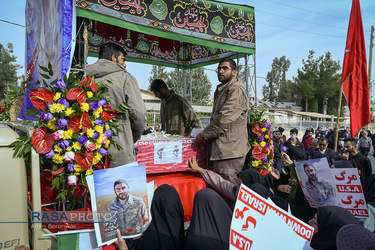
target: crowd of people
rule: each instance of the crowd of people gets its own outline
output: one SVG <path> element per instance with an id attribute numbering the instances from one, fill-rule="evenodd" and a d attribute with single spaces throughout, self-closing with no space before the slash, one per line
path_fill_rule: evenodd
<path id="1" fill-rule="evenodd" d="M 248 114 L 248 98 L 243 82 L 236 77 L 237 65 L 233 59 L 222 59 L 218 65 L 217 74 L 220 83 L 216 88 L 210 124 L 196 137 L 195 144 L 200 145 L 210 141 L 212 145 L 211 159 L 213 170 L 201 168 L 194 157 L 190 159 L 190 171 L 199 173 L 211 188 L 202 189 L 195 194 L 192 219 L 188 231 L 184 232 L 183 209 L 179 195 L 172 186 L 162 185 L 156 189 L 151 206 L 152 222 L 140 238 L 124 241 L 118 229 L 116 245 L 120 249 L 207 249 L 220 250 L 229 249 L 230 229 L 234 205 L 241 184 L 245 185 L 265 198 L 269 198 L 281 208 L 287 211 L 289 206 L 293 215 L 314 227 L 315 231 L 310 246 L 315 249 L 348 249 L 349 244 L 341 244 L 348 241 L 359 242 L 353 249 L 375 249 L 375 239 L 372 233 L 375 229 L 375 180 L 367 154 L 372 151 L 371 135 L 366 131 L 362 132 L 359 142 L 348 135 L 349 131 L 336 129 L 327 132 L 318 127 L 315 132 L 311 129 L 306 130 L 305 135 L 299 138 L 297 129 L 290 129 L 290 138 L 287 139 L 282 128 L 278 128 L 273 131 L 275 164 L 272 170 L 265 176 L 253 169 L 242 170 L 248 153 L 251 147 L 248 141 L 247 118 Z M 109 77 L 114 80 L 108 91 L 113 102 L 118 106 L 125 101 L 130 107 L 130 116 L 121 119 L 118 124 L 123 132 L 113 137 L 116 143 L 122 146 L 121 150 L 113 148 L 109 150 L 116 158 L 116 162 L 111 163 L 111 168 L 135 161 L 134 142 L 138 140 L 141 134 L 153 131 L 149 125 L 146 129 L 145 106 L 140 95 L 138 84 L 133 76 L 127 72 L 125 61 L 126 52 L 119 46 L 112 44 L 104 44 L 100 50 L 98 62 L 87 67 L 88 75 L 104 80 Z M 353 167 L 358 169 L 369 210 L 370 218 L 360 221 L 344 208 L 333 206 L 326 206 L 316 209 L 309 206 L 299 184 L 294 165 L 297 161 L 326 157 L 331 167 Z M 187 126 L 201 128 L 201 122 L 186 100 L 168 88 L 164 81 L 157 79 L 151 83 L 151 90 L 161 101 L 161 127 L 156 128 L 174 134 L 185 135 Z M 334 139 L 337 132 L 339 140 L 337 150 L 334 150 Z M 280 249 L 287 249 L 287 246 L 280 246 Z"/>

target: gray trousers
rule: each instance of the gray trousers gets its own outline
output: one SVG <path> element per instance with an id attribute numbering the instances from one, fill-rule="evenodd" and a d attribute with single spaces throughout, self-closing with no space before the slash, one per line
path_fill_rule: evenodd
<path id="1" fill-rule="evenodd" d="M 245 162 L 246 156 L 243 157 L 221 160 L 219 160 L 213 161 L 213 171 L 217 173 L 223 177 L 225 179 L 231 182 L 236 185 L 237 185 L 237 174 L 242 171 L 243 166 Z"/>

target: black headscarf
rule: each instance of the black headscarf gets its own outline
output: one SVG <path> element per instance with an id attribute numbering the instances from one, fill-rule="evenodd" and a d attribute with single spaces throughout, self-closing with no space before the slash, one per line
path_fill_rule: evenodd
<path id="1" fill-rule="evenodd" d="M 364 189 L 364 193 L 365 197 L 367 203 L 370 204 L 375 207 L 375 174 L 372 174 L 366 181 L 366 182 L 363 188 Z"/>
<path id="2" fill-rule="evenodd" d="M 369 230 L 360 225 L 346 225 L 340 229 L 337 235 L 337 239 L 336 241 L 338 250 L 371 250 L 375 249 L 375 234 Z"/>
<path id="3" fill-rule="evenodd" d="M 229 249 L 229 241 L 232 212 L 226 203 L 218 193 L 211 189 L 206 188 L 197 192 L 194 198 L 194 202 L 193 213 L 191 223 L 186 236 L 186 243 L 185 250 L 191 250 L 201 249 L 210 250 L 224 250 Z"/>
<path id="4" fill-rule="evenodd" d="M 258 183 L 264 185 L 265 185 L 265 183 L 264 176 L 254 169 L 248 169 L 241 171 L 237 176 L 241 178 L 243 182 L 243 184 L 247 186 L 248 187 L 250 187 L 251 184 Z"/>
<path id="5" fill-rule="evenodd" d="M 184 213 L 180 198 L 178 193 L 174 187 L 167 185 L 162 185 L 156 189 L 152 202 L 151 209 L 152 220 L 150 225 L 139 240 L 136 239 L 135 246 L 130 249 L 144 250 L 148 249 L 159 250 L 179 250 L 184 248 Z"/>
<path id="6" fill-rule="evenodd" d="M 335 206 L 325 206 L 323 207 L 319 207 L 317 211 L 317 217 L 318 231 L 313 237 L 310 245 L 313 249 L 317 250 L 332 249 L 336 249 L 336 238 L 337 234 L 342 227 L 349 224 L 360 224 L 357 220 L 350 212 L 345 209 L 341 207 Z"/>
<path id="7" fill-rule="evenodd" d="M 266 199 L 268 198 L 268 191 L 263 185 L 258 183 L 253 183 L 255 184 L 252 184 L 248 187 L 251 189 L 255 192 L 260 195 Z"/>

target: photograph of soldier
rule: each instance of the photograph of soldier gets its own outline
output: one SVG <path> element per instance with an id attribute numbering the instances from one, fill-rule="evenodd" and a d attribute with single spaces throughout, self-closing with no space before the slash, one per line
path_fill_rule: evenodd
<path id="1" fill-rule="evenodd" d="M 335 205 L 339 205 L 339 198 L 335 188 L 334 180 L 326 157 L 312 160 L 295 162 L 296 169 L 300 185 L 311 207 L 317 208 L 321 206 Z"/>
<path id="2" fill-rule="evenodd" d="M 116 194 L 116 198 L 108 205 L 108 212 L 114 212 L 112 219 L 115 219 L 118 226 L 118 229 L 126 235 L 134 232 L 138 232 L 143 230 L 145 226 L 145 219 L 148 220 L 148 214 L 145 203 L 142 198 L 134 196 L 129 193 L 130 188 L 126 180 L 123 179 L 119 179 L 114 182 L 114 193 Z"/>
<path id="3" fill-rule="evenodd" d="M 103 244 L 108 244 L 111 240 L 116 238 L 116 230 L 119 229 L 123 238 L 132 238 L 140 236 L 147 228 L 150 221 L 149 204 L 149 200 L 147 189 L 146 172 L 144 165 L 136 165 L 136 162 L 118 167 L 93 171 L 94 192 L 90 192 L 93 203 L 93 210 L 104 216 L 97 221 L 101 223 L 94 223 L 95 231 L 97 236 Z"/>

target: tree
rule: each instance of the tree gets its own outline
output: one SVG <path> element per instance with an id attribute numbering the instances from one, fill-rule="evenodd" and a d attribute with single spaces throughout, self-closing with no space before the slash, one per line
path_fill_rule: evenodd
<path id="1" fill-rule="evenodd" d="M 148 88 L 150 91 L 151 84 L 153 80 L 157 79 L 161 79 L 167 82 L 169 78 L 168 73 L 166 70 L 166 68 L 167 67 L 154 65 L 152 66 L 151 75 L 148 80 L 150 84 Z"/>
<path id="2" fill-rule="evenodd" d="M 10 90 L 12 86 L 17 86 L 17 82 L 19 78 L 17 76 L 17 70 L 23 67 L 19 64 L 15 64 L 17 57 L 16 57 L 12 55 L 13 51 L 13 45 L 9 42 L 6 49 L 1 43 L 0 46 L 0 100 L 5 99 L 9 99 L 9 90 Z"/>
<path id="3" fill-rule="evenodd" d="M 297 77 L 294 76 L 295 92 L 300 104 L 303 105 L 305 111 L 326 113 L 331 114 L 337 114 L 338 103 L 340 87 L 340 82 L 341 76 L 339 72 L 341 68 L 340 63 L 333 60 L 330 52 L 326 52 L 326 54 L 315 59 L 314 57 L 315 51 L 309 51 L 308 60 L 302 60 L 303 68 L 297 70 Z"/>
<path id="4" fill-rule="evenodd" d="M 208 77 L 203 68 L 191 69 L 192 75 L 192 101 L 193 105 L 209 105 L 211 99 L 210 94 L 212 85 Z M 178 69 L 174 69 L 176 70 L 169 72 L 169 80 L 167 84 L 169 88 L 177 92 L 179 87 L 182 91 L 183 81 L 183 74 L 181 70 L 178 78 Z M 188 96 L 190 96 L 190 70 L 186 70 L 186 95 L 188 100 L 189 100 Z"/>
<path id="5" fill-rule="evenodd" d="M 286 79 L 286 74 L 291 64 L 290 60 L 285 57 L 287 56 L 283 56 L 279 58 L 275 57 L 272 63 L 271 67 L 271 71 L 268 72 L 266 78 L 268 85 L 264 85 L 262 89 L 263 95 L 265 100 L 270 101 L 283 101 L 288 95 L 287 93 L 281 92 L 281 88 L 284 91 L 289 91 L 288 83 Z"/>

